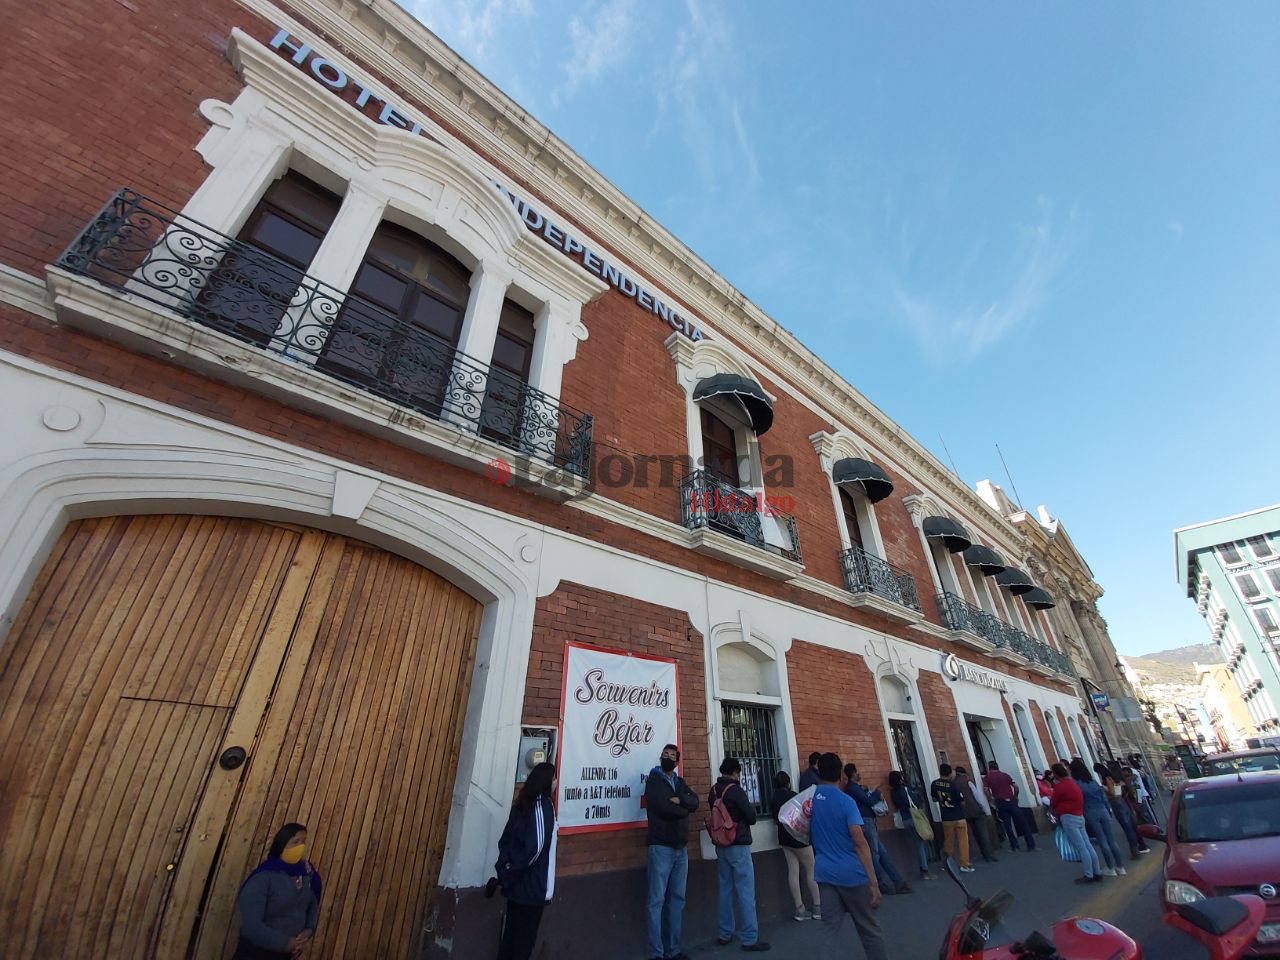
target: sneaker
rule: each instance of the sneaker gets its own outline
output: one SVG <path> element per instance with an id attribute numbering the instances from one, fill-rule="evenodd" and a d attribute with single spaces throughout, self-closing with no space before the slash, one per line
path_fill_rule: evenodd
<path id="1" fill-rule="evenodd" d="M 812 914 L 812 919 L 821 923 L 822 917 L 819 911 L 815 910 Z"/>
<path id="2" fill-rule="evenodd" d="M 716 943 L 720 946 L 726 946 L 732 942 L 732 937 L 718 937 Z"/>
<path id="3" fill-rule="evenodd" d="M 1121 866 L 1116 868 L 1116 873 L 1120 876 L 1124 876 L 1128 874 L 1125 868 Z"/>
<path id="4" fill-rule="evenodd" d="M 756 943 L 749 945 L 743 945 L 740 949 L 744 952 L 765 952 L 771 950 L 771 946 L 768 942 L 758 941 Z"/>
<path id="5" fill-rule="evenodd" d="M 1117 876 L 1116 869 L 1108 867 L 1102 870 L 1101 873 L 1102 876 L 1111 877 Z"/>
<path id="6" fill-rule="evenodd" d="M 1095 882 L 1095 878 L 1091 877 L 1082 877 L 1075 878 L 1074 883 L 1077 885 L 1082 885 L 1091 884 Z"/>
<path id="7" fill-rule="evenodd" d="M 976 872 L 976 868 L 969 866 L 961 866 L 959 869 L 960 872 L 965 873 L 971 873 Z"/>
<path id="8" fill-rule="evenodd" d="M 1141 856 L 1149 853 L 1152 851 L 1148 846 L 1144 848 L 1139 848 L 1138 852 Z"/>
<path id="9" fill-rule="evenodd" d="M 806 921 L 812 919 L 813 915 L 806 909 L 802 908 L 795 911 L 792 918 L 796 921 Z"/>
<path id="10" fill-rule="evenodd" d="M 1093 877 L 1090 882 L 1097 884 L 1098 883 L 1102 883 L 1103 879 L 1102 875 L 1098 874 Z"/>

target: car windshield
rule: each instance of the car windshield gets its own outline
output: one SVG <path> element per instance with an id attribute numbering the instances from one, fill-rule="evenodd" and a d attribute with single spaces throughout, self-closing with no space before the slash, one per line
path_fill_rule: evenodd
<path id="1" fill-rule="evenodd" d="M 1250 772 L 1276 770 L 1280 770 L 1280 753 L 1268 753 L 1232 758 L 1208 759 L 1201 765 L 1206 776 L 1213 776 L 1243 772 Z"/>
<path id="2" fill-rule="evenodd" d="M 1177 817 L 1177 837 L 1180 842 L 1207 842 L 1245 840 L 1257 837 L 1280 835 L 1280 779 L 1262 783 L 1242 783 L 1221 788 L 1199 790 L 1189 789 L 1183 794 Z"/>

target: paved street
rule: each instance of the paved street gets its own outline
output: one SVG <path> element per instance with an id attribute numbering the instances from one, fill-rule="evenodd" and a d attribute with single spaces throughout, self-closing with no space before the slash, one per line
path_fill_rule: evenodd
<path id="1" fill-rule="evenodd" d="M 1074 914 L 1094 916 L 1116 924 L 1138 940 L 1148 954 L 1163 960 L 1178 960 L 1179 955 L 1167 949 L 1169 939 L 1161 934 L 1160 910 L 1157 900 L 1163 847 L 1153 843 L 1152 853 L 1125 864 L 1130 873 L 1095 886 L 1083 887 L 1072 883 L 1079 874 L 1079 864 L 1063 862 L 1049 845 L 1049 836 L 1035 854 L 1000 852 L 998 864 L 975 863 L 978 871 L 965 877 L 973 893 L 982 897 L 1003 888 L 1015 893 L 1015 900 L 1006 918 L 1006 930 L 1015 938 L 1025 937 L 1033 928 L 1046 932 L 1057 919 Z M 962 893 L 944 874 L 935 881 L 915 884 L 914 894 L 886 897 L 879 911 L 893 960 L 912 960 L 935 957 L 951 917 L 962 908 Z M 761 937 L 773 943 L 772 957 L 819 957 L 824 946 L 820 924 L 791 922 L 763 930 Z M 736 944 L 722 948 L 713 943 L 695 944 L 689 953 L 698 960 L 741 955 Z M 838 957 L 862 958 L 851 923 L 846 920 L 847 946 Z"/>

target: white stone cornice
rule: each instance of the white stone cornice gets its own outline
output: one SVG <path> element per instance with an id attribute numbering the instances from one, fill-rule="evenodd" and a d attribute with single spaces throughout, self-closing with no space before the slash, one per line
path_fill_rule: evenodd
<path id="1" fill-rule="evenodd" d="M 51 322 L 56 322 L 56 315 L 45 284 L 37 277 L 0 263 L 0 302 L 7 303 Z"/>

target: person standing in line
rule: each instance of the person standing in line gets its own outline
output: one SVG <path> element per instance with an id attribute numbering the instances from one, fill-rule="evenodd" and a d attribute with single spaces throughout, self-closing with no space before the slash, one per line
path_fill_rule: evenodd
<path id="1" fill-rule="evenodd" d="M 515 801 L 498 845 L 498 858 L 495 864 L 496 878 L 506 899 L 506 903 L 497 960 L 529 960 L 533 953 L 544 908 L 553 896 L 555 871 L 556 825 L 554 804 L 552 799 L 556 770 L 554 764 L 545 761 L 533 767 Z"/>
<path id="2" fill-rule="evenodd" d="M 1067 768 L 1059 764 L 1055 764 L 1052 771 L 1055 778 L 1051 806 L 1052 811 L 1058 818 L 1069 841 L 1075 849 L 1081 860 L 1083 875 L 1074 882 L 1078 884 L 1096 883 L 1102 880 L 1098 858 L 1086 834 L 1084 815 L 1084 798 L 1079 786 L 1071 777 Z"/>
<path id="3" fill-rule="evenodd" d="M 644 797 L 647 820 L 648 895 L 647 908 L 647 931 L 649 955 L 656 960 L 688 960 L 681 948 L 681 933 L 688 869 L 688 819 L 700 804 L 697 796 L 677 772 L 680 755 L 677 745 L 667 744 L 662 750 L 658 766 L 654 767 L 646 779 Z M 664 915 L 666 922 L 666 937 L 662 936 Z"/>
<path id="4" fill-rule="evenodd" d="M 771 797 L 771 811 L 776 821 L 778 841 L 787 865 L 789 885 L 794 905 L 794 920 L 801 921 L 812 919 L 821 920 L 819 893 L 814 875 L 814 854 L 811 844 L 798 841 L 778 818 L 783 805 L 798 794 L 790 788 L 790 776 L 784 771 L 778 771 L 774 778 L 774 786 Z M 806 909 L 802 894 L 801 877 L 803 871 L 813 910 Z"/>
<path id="5" fill-rule="evenodd" d="M 322 885 L 320 875 L 305 857 L 307 835 L 305 826 L 297 823 L 287 823 L 277 832 L 270 846 L 267 858 L 248 875 L 239 892 L 237 902 L 241 934 L 232 960 L 289 960 L 302 954 L 311 943 L 317 924 Z"/>
<path id="6" fill-rule="evenodd" d="M 1084 815 L 1088 832 L 1097 838 L 1103 861 L 1105 865 L 1101 872 L 1103 876 L 1113 876 L 1126 874 L 1111 827 L 1111 816 L 1106 795 L 1099 783 L 1094 780 L 1091 772 L 1083 761 L 1078 758 L 1073 760 L 1070 770 L 1073 778 L 1081 790 L 1084 802 Z"/>
<path id="7" fill-rule="evenodd" d="M 906 894 L 912 891 L 892 862 L 879 837 L 877 818 L 874 806 L 882 801 L 881 790 L 867 791 L 861 784 L 861 777 L 854 763 L 850 762 L 844 765 L 843 772 L 846 779 L 844 790 L 857 804 L 863 821 L 863 830 L 872 853 L 872 861 L 877 877 L 877 881 L 882 890 L 897 894 Z"/>
<path id="8" fill-rule="evenodd" d="M 1037 789 L 1041 805 L 1048 807 L 1052 794 L 1052 779 L 1050 771 L 1046 770 L 1036 776 Z"/>
<path id="9" fill-rule="evenodd" d="M 978 787 L 969 777 L 965 767 L 957 765 L 954 769 L 953 783 L 960 793 L 963 801 L 964 816 L 973 837 L 976 841 L 983 860 L 987 862 L 997 862 L 998 858 L 993 856 L 991 843 L 987 833 L 987 825 L 986 820 L 989 815 L 989 806 L 984 810 L 985 798 L 980 796 Z"/>
<path id="10" fill-rule="evenodd" d="M 1099 763 L 1095 767 L 1109 802 L 1112 814 L 1120 825 L 1129 846 L 1131 859 L 1137 860 L 1146 848 L 1145 841 L 1137 834 L 1132 815 L 1124 798 L 1124 790 L 1118 762 L 1113 760 L 1108 764 Z"/>
<path id="11" fill-rule="evenodd" d="M 1000 770 L 997 761 L 991 760 L 988 764 L 988 771 L 983 777 L 984 786 L 995 801 L 998 815 L 1013 851 L 1019 850 L 1017 838 L 1020 834 L 1025 840 L 1028 852 L 1034 852 L 1036 848 L 1034 836 L 1026 822 L 1024 813 L 1017 801 L 1020 790 L 1010 775 Z"/>
<path id="12" fill-rule="evenodd" d="M 953 781 L 953 769 L 948 763 L 939 764 L 939 777 L 933 781 L 930 787 L 930 796 L 939 807 L 942 821 L 944 855 L 955 855 L 958 859 L 960 872 L 975 872 L 970 863 L 967 825 L 964 817 L 963 798 Z"/>
<path id="13" fill-rule="evenodd" d="M 815 792 L 810 828 L 815 854 L 815 872 L 821 896 L 821 909 L 829 954 L 833 952 L 841 942 L 841 928 L 846 914 L 852 919 L 867 960 L 888 960 L 883 933 L 874 913 L 882 899 L 857 803 L 840 789 L 841 761 L 837 754 L 827 753 L 820 757 L 818 764 L 821 781 Z"/>
<path id="14" fill-rule="evenodd" d="M 923 811 L 923 798 L 907 782 L 902 772 L 895 770 L 890 772 L 888 778 L 891 799 L 903 822 L 904 826 L 916 840 L 919 860 L 920 880 L 931 881 L 936 878 L 929 872 L 929 863 L 931 852 L 931 844 L 922 837 L 916 829 L 911 811 L 913 807 Z"/>
<path id="15" fill-rule="evenodd" d="M 798 792 L 802 792 L 812 786 L 816 786 L 819 781 L 819 775 L 817 767 L 817 762 L 821 755 L 819 752 L 812 752 L 809 756 L 807 769 L 801 773 L 797 788 Z"/>
<path id="16" fill-rule="evenodd" d="M 741 764 L 735 757 L 725 757 L 720 766 L 720 777 L 709 793 L 709 805 L 713 808 L 721 798 L 735 825 L 735 837 L 732 846 L 716 847 L 719 894 L 718 914 L 719 926 L 718 944 L 722 946 L 732 942 L 735 929 L 735 898 L 740 929 L 742 951 L 761 952 L 770 950 L 770 944 L 758 940 L 754 869 L 751 854 L 751 827 L 757 819 L 751 802 L 741 785 Z"/>
<path id="17" fill-rule="evenodd" d="M 1140 755 L 1134 754 L 1131 758 L 1131 764 L 1137 776 L 1137 784 L 1140 788 L 1138 798 L 1139 802 L 1144 808 L 1149 823 L 1159 826 L 1159 821 L 1155 812 L 1154 803 L 1156 788 L 1154 780 L 1144 766 Z"/>

